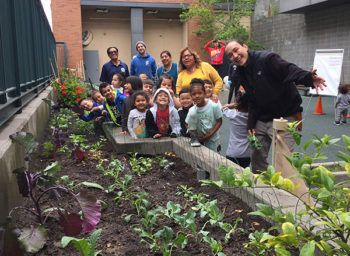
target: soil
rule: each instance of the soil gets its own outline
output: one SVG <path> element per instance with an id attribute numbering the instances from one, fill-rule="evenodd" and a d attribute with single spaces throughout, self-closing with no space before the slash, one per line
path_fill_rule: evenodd
<path id="1" fill-rule="evenodd" d="M 162 168 L 157 164 L 153 164 L 153 169 L 139 176 L 130 173 L 129 154 L 115 155 L 111 144 L 107 142 L 101 150 L 102 154 L 98 157 L 91 155 L 83 162 L 77 163 L 73 158 L 68 158 L 66 153 L 58 153 L 50 160 L 39 155 L 32 164 L 32 170 L 44 169 L 48 164 L 58 160 L 62 167 L 57 176 L 67 175 L 76 184 L 83 181 L 95 182 L 106 188 L 114 182 L 111 178 L 102 174 L 96 167 L 100 159 L 106 159 L 117 158 L 124 163 L 125 169 L 123 173 L 132 175 L 132 190 L 136 192 L 144 191 L 149 193 L 148 200 L 151 204 L 152 209 L 161 206 L 166 207 L 167 202 L 171 201 L 182 206 L 183 212 L 196 204 L 183 197 L 176 194 L 178 186 L 183 185 L 194 188 L 193 193 L 203 193 L 209 195 L 210 200 L 217 199 L 218 208 L 225 214 L 223 221 L 232 224 L 238 217 L 243 220 L 238 226 L 237 230 L 226 245 L 224 241 L 225 234 L 221 228 L 208 225 L 206 229 L 217 240 L 221 241 L 225 255 L 248 255 L 244 248 L 244 243 L 248 242 L 249 233 L 263 228 L 267 230 L 271 225 L 259 217 L 247 215 L 252 210 L 239 199 L 221 190 L 211 187 L 202 187 L 196 178 L 196 173 L 190 166 L 174 155 L 163 155 L 159 157 L 166 157 L 168 161 L 175 164 L 170 168 Z M 107 193 L 99 189 L 89 188 L 89 192 L 94 194 L 99 199 L 107 203 L 108 207 L 102 210 L 101 219 L 96 228 L 101 228 L 102 232 L 98 244 L 98 250 L 102 250 L 102 255 L 145 255 L 162 255 L 160 251 L 151 250 L 147 244 L 140 242 L 139 233 L 133 232 L 133 225 L 139 222 L 139 217 L 132 217 L 130 223 L 125 222 L 124 217 L 130 214 L 136 214 L 136 210 L 129 201 L 123 201 L 117 204 L 114 200 L 118 191 Z M 58 218 L 53 214 L 48 220 L 45 226 L 47 230 L 48 240 L 46 246 L 34 255 L 46 256 L 53 255 L 57 256 L 64 255 L 80 255 L 71 244 L 63 250 L 60 239 L 64 236 L 63 229 L 58 223 Z M 208 243 L 204 242 L 198 243 L 191 237 L 185 249 L 174 249 L 171 255 L 213 255 Z M 42 209 L 54 206 L 59 203 L 60 207 L 67 209 L 75 209 L 71 201 L 63 195 L 58 201 L 48 197 L 44 199 Z M 35 223 L 35 219 L 23 214 L 16 216 L 16 223 L 20 226 L 28 226 Z M 174 235 L 180 228 L 170 219 L 161 219 L 159 224 L 168 226 L 174 229 Z M 89 142 L 97 141 L 98 135 L 89 136 Z M 90 234 L 85 233 L 77 236 L 79 238 L 88 238 Z M 209 218 L 199 219 L 197 226 L 201 225 Z M 31 202 L 26 198 L 25 205 L 30 206 Z M 75 194 L 79 192 L 79 188 L 74 190 Z M 104 161 L 105 167 L 108 161 Z M 37 187 L 39 191 L 43 188 Z"/>

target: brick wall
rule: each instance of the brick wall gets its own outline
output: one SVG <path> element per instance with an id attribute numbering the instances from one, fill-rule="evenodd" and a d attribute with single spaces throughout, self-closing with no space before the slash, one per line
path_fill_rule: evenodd
<path id="1" fill-rule="evenodd" d="M 53 31 L 55 38 L 57 42 L 67 42 L 67 56 L 68 66 L 71 68 L 76 68 L 77 64 L 83 59 L 82 36 L 82 30 L 81 11 L 80 0 L 51 0 L 52 19 L 52 23 Z"/>
<path id="2" fill-rule="evenodd" d="M 255 18 L 252 23 L 253 38 L 263 44 L 265 48 L 280 54 L 285 59 L 296 64 L 305 69 L 309 69 L 313 62 L 316 49 L 344 49 L 343 70 L 344 80 L 350 82 L 350 4 L 344 4 L 339 6 L 324 9 L 320 10 L 307 12 L 306 14 L 281 14 L 268 18 Z"/>

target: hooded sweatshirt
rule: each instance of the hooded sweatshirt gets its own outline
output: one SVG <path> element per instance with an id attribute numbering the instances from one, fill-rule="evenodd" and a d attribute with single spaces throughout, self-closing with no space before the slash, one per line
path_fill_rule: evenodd
<path id="1" fill-rule="evenodd" d="M 143 73 L 147 75 L 149 79 L 153 79 L 154 76 L 155 78 L 157 67 L 156 62 L 154 58 L 148 53 L 147 52 L 145 56 L 141 56 L 140 54 L 136 54 L 138 55 L 132 59 L 130 66 L 130 75 L 134 75 L 138 76 Z"/>
<path id="2" fill-rule="evenodd" d="M 156 117 L 158 107 L 156 102 L 156 98 L 159 92 L 163 91 L 166 92 L 169 98 L 169 105 L 168 103 L 169 111 L 169 128 L 167 134 L 168 135 L 172 134 L 173 133 L 177 135 L 180 135 L 181 126 L 180 125 L 180 119 L 177 111 L 174 105 L 174 103 L 170 93 L 167 89 L 163 88 L 159 88 L 155 93 L 153 99 L 153 107 L 147 111 L 146 116 L 146 126 L 149 138 L 150 137 L 152 137 L 159 132 L 156 121 L 157 119 L 157 115 Z"/>

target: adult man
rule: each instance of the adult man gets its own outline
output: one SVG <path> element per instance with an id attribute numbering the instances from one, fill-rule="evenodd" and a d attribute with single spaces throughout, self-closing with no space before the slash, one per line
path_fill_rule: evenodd
<path id="1" fill-rule="evenodd" d="M 147 75 L 149 79 L 153 79 L 154 80 L 156 74 L 156 70 L 157 68 L 155 59 L 148 53 L 146 53 L 146 46 L 144 42 L 139 40 L 136 44 L 136 49 L 138 53 L 132 60 L 130 66 L 130 74 L 133 75 L 139 76 L 141 74 L 145 74 Z"/>
<path id="2" fill-rule="evenodd" d="M 278 55 L 273 52 L 248 50 L 248 46 L 237 40 L 232 40 L 226 45 L 225 52 L 229 58 L 237 67 L 234 77 L 233 85 L 237 88 L 242 85 L 247 93 L 249 102 L 248 127 L 248 133 L 255 133 L 256 136 L 263 145 L 261 149 L 252 151 L 252 167 L 253 171 L 264 171 L 268 168 L 267 158 L 272 140 L 272 123 L 273 119 L 283 117 L 290 122 L 301 120 L 301 113 L 302 109 L 301 105 L 302 99 L 294 84 L 302 84 L 306 86 L 316 88 L 317 93 L 319 88 L 323 91 L 323 86 L 326 86 L 323 78 L 316 75 L 316 69 L 311 72 L 303 70 L 295 65 L 284 60 Z M 289 149 L 293 152 L 294 145 L 294 141 L 289 133 L 285 137 L 285 142 Z"/>
<path id="3" fill-rule="evenodd" d="M 124 77 L 125 77 L 129 76 L 129 72 L 127 64 L 118 59 L 118 48 L 116 47 L 110 47 L 107 49 L 107 53 L 111 60 L 103 65 L 100 78 L 100 82 L 106 82 L 110 85 L 114 74 L 120 73 L 124 73 Z"/>

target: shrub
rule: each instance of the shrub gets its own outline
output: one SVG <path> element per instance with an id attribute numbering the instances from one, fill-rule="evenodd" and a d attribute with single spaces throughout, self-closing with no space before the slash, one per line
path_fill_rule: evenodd
<path id="1" fill-rule="evenodd" d="M 77 103 L 81 100 L 79 99 L 85 98 L 87 97 L 86 86 L 85 84 L 81 82 L 80 78 L 75 76 L 71 75 L 68 69 L 65 69 L 60 75 L 58 79 L 55 80 L 52 84 L 54 91 L 56 95 L 57 102 L 59 106 L 71 107 L 78 104 Z"/>

